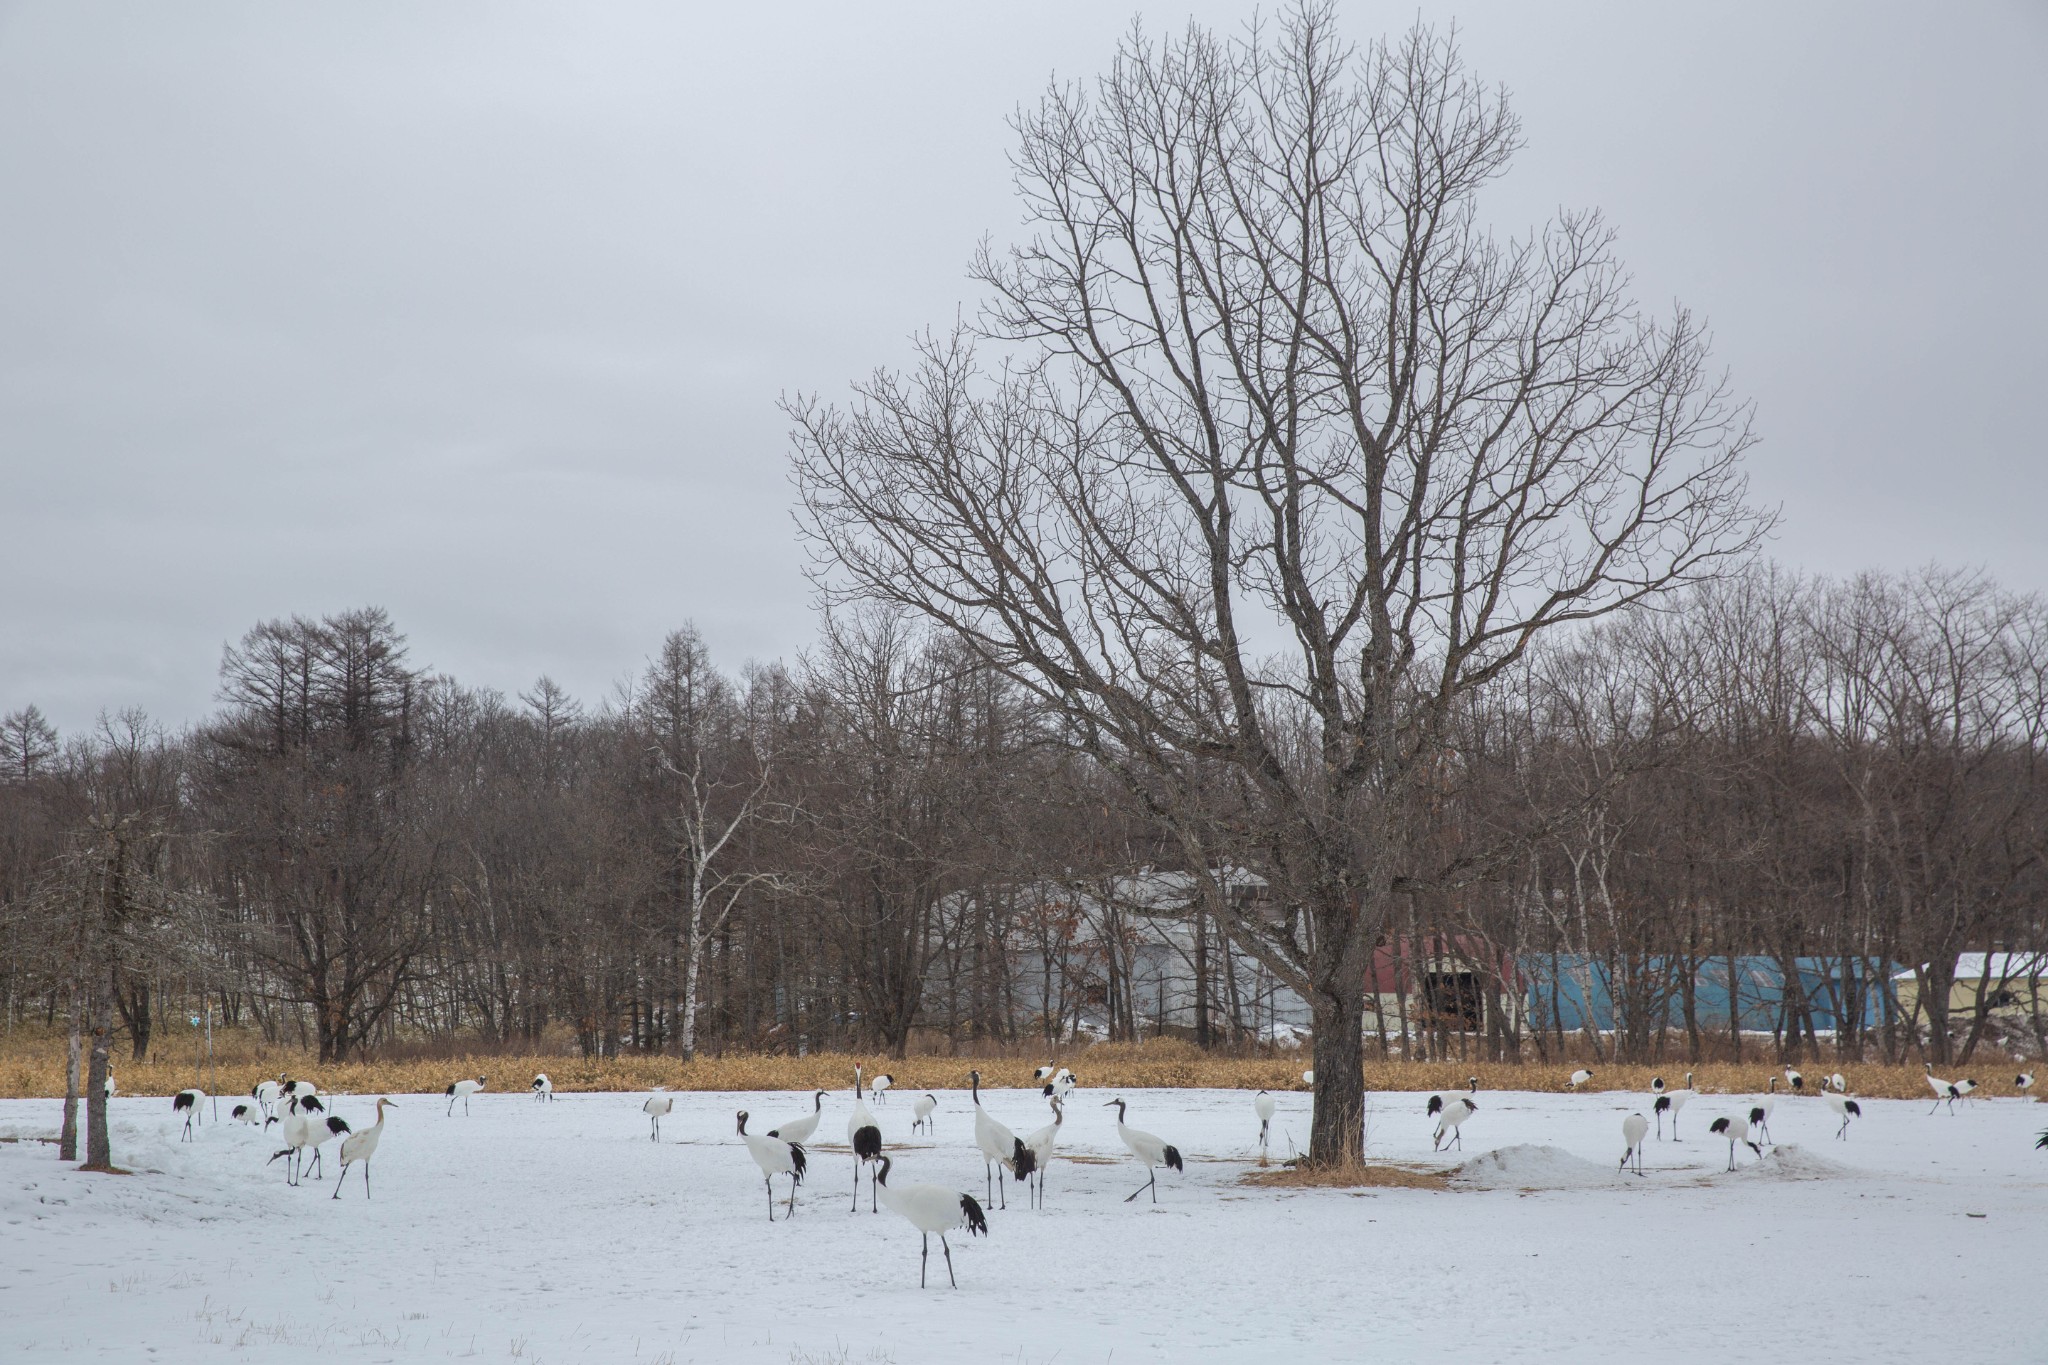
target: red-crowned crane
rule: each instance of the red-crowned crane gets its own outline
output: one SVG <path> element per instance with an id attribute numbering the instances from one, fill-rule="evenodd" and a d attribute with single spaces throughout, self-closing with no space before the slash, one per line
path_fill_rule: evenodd
<path id="1" fill-rule="evenodd" d="M 2014 1081 L 2015 1090 L 2023 1095 L 2031 1090 L 2035 1082 L 2035 1073 L 2031 1069 L 2017 1074 Z"/>
<path id="2" fill-rule="evenodd" d="M 1838 1139 L 1846 1140 L 1846 1134 L 1851 1120 L 1861 1116 L 1862 1111 L 1858 1103 L 1844 1094 L 1832 1090 L 1825 1092 L 1824 1096 L 1829 1106 L 1842 1121 L 1836 1135 Z"/>
<path id="3" fill-rule="evenodd" d="M 971 1070 L 970 1080 L 975 1110 L 975 1134 L 977 1146 L 985 1157 L 985 1184 L 994 1187 L 985 1197 L 1002 1199 L 999 1207 L 1006 1208 L 1006 1199 L 1001 1182 L 994 1180 L 992 1172 L 998 1164 L 1009 1171 L 1017 1181 L 1027 1181 L 1034 1168 L 1034 1157 L 1022 1141 L 1006 1126 L 996 1119 L 982 1106 L 979 1096 L 979 1070 Z"/>
<path id="4" fill-rule="evenodd" d="M 1451 1136 L 1457 1148 L 1462 1151 L 1462 1123 L 1471 1117 L 1477 1108 L 1476 1104 L 1468 1095 L 1456 1095 L 1444 1103 L 1439 1113 L 1433 1140 L 1433 1151 L 1443 1148 L 1447 1133 Z"/>
<path id="5" fill-rule="evenodd" d="M 201 1105 L 205 1098 L 204 1090 L 196 1088 L 188 1088 L 177 1093 L 173 1098 L 174 1117 L 182 1112 L 184 1119 L 182 1141 L 191 1140 L 194 1121 L 203 1122 Z"/>
<path id="6" fill-rule="evenodd" d="M 1263 1089 L 1257 1092 L 1254 1103 L 1255 1111 L 1260 1121 L 1258 1141 L 1263 1163 L 1269 1142 L 1270 1124 L 1276 1110 L 1276 1102 L 1269 1092 Z"/>
<path id="7" fill-rule="evenodd" d="M 118 1088 L 114 1074 L 110 1071 L 105 1080 L 103 1087 L 103 1094 L 105 1098 L 110 1099 L 116 1097 Z"/>
<path id="8" fill-rule="evenodd" d="M 887 1073 L 883 1073 L 871 1079 L 868 1083 L 868 1092 L 877 1104 L 886 1102 L 886 1093 L 894 1085 L 893 1076 Z"/>
<path id="9" fill-rule="evenodd" d="M 234 1105 L 231 1110 L 231 1120 L 253 1126 L 261 1126 L 265 1123 L 257 1106 L 251 1103 L 242 1102 Z"/>
<path id="10" fill-rule="evenodd" d="M 1129 1195 L 1124 1202 L 1131 1202 L 1149 1188 L 1152 1192 L 1152 1202 L 1157 1204 L 1156 1183 L 1156 1166 L 1163 1165 L 1177 1172 L 1184 1171 L 1183 1159 L 1178 1149 L 1155 1135 L 1128 1127 L 1125 1121 L 1126 1103 L 1119 1098 L 1107 1103 L 1104 1107 L 1115 1107 L 1118 1111 L 1117 1132 L 1126 1147 L 1148 1167 L 1148 1182 Z"/>
<path id="11" fill-rule="evenodd" d="M 673 1110 L 674 1096 L 658 1088 L 643 1104 L 643 1112 L 649 1116 L 651 1121 L 650 1141 L 659 1141 L 659 1126 L 661 1118 Z"/>
<path id="12" fill-rule="evenodd" d="M 294 1096 L 287 1101 L 282 1121 L 285 1147 L 274 1153 L 269 1162 L 288 1156 L 287 1183 L 297 1185 L 303 1178 L 303 1152 L 309 1148 L 313 1150 L 314 1179 L 320 1178 L 321 1146 L 327 1141 L 348 1135 L 350 1126 L 337 1115 L 324 1115 L 317 1099 L 310 1095 Z"/>
<path id="13" fill-rule="evenodd" d="M 1789 1065 L 1784 1068 L 1784 1077 L 1789 1088 L 1794 1093 L 1803 1093 L 1803 1074 Z"/>
<path id="14" fill-rule="evenodd" d="M 1768 1126 L 1769 1120 L 1775 1110 L 1775 1088 L 1778 1078 L 1774 1075 L 1769 1078 L 1766 1096 L 1748 1109 L 1748 1122 L 1751 1127 L 1758 1129 L 1765 1142 L 1775 1145 Z"/>
<path id="15" fill-rule="evenodd" d="M 1432 1094 L 1426 1106 L 1426 1116 L 1434 1117 L 1442 1112 L 1446 1103 L 1445 1094 L 1441 1093 Z M 1478 1077 L 1468 1077 L 1467 1085 L 1469 1094 L 1476 1095 L 1479 1085 Z"/>
<path id="16" fill-rule="evenodd" d="M 469 1112 L 469 1098 L 486 1088 L 487 1077 L 480 1075 L 472 1079 L 464 1079 L 453 1082 L 448 1086 L 445 1092 L 449 1099 L 448 1116 L 452 1118 L 452 1111 L 456 1100 L 462 1101 L 466 1117 Z"/>
<path id="17" fill-rule="evenodd" d="M 928 1238 L 934 1232 L 940 1234 L 951 1285 L 957 1289 L 945 1233 L 965 1226 L 970 1235 L 986 1235 L 988 1228 L 983 1209 L 970 1195 L 931 1184 L 913 1184 L 894 1186 L 887 1183 L 893 1160 L 882 1156 L 875 1177 L 882 1203 L 917 1228 L 922 1233 L 920 1288 L 926 1287 L 928 1262 Z"/>
<path id="18" fill-rule="evenodd" d="M 809 1142 L 820 1123 L 823 1097 L 827 1092 L 819 1090 L 814 1092 L 814 1108 L 812 1113 L 783 1123 L 776 1128 L 768 1131 L 768 1136 L 792 1143 Z"/>
<path id="19" fill-rule="evenodd" d="M 263 1080 L 251 1088 L 250 1096 L 257 1102 L 266 1124 L 271 1120 L 280 1098 L 283 1076 L 277 1081 Z"/>
<path id="20" fill-rule="evenodd" d="M 1761 1160 L 1762 1148 L 1748 1138 L 1748 1126 L 1743 1117 L 1722 1116 L 1715 1119 L 1710 1125 L 1710 1133 L 1726 1138 L 1729 1143 L 1729 1162 L 1727 1170 L 1732 1172 L 1736 1169 L 1735 1156 L 1737 1143 L 1748 1146 Z"/>
<path id="21" fill-rule="evenodd" d="M 554 1098 L 554 1088 L 550 1078 L 545 1072 L 536 1074 L 530 1085 L 530 1089 L 534 1095 L 537 1102 L 552 1102 Z"/>
<path id="22" fill-rule="evenodd" d="M 1639 1176 L 1645 1175 L 1642 1168 L 1643 1145 L 1650 1126 L 1649 1121 L 1639 1112 L 1628 1115 L 1623 1121 L 1622 1130 L 1627 1145 L 1620 1164 L 1622 1170 L 1629 1170 L 1633 1159 L 1633 1172 Z"/>
<path id="23" fill-rule="evenodd" d="M 376 1106 L 376 1122 L 368 1128 L 351 1134 L 344 1138 L 339 1149 L 341 1168 L 338 1174 L 336 1187 L 331 1197 L 337 1200 L 349 1166 L 358 1161 L 362 1162 L 365 1185 L 365 1198 L 370 1198 L 369 1163 L 378 1145 L 384 1125 L 386 1107 L 397 1107 L 393 1101 L 380 1097 Z"/>
<path id="24" fill-rule="evenodd" d="M 925 1091 L 913 1104 L 913 1120 L 912 1131 L 917 1132 L 921 1126 L 927 1136 L 933 1136 L 935 1132 L 933 1119 L 938 1103 L 935 1096 Z"/>
<path id="25" fill-rule="evenodd" d="M 1843 1073 L 1835 1072 L 1830 1075 L 1827 1081 L 1828 1087 L 1839 1093 L 1847 1093 L 1848 1087 Z"/>
<path id="26" fill-rule="evenodd" d="M 858 1211 L 858 1181 L 862 1165 L 882 1159 L 882 1138 L 879 1126 L 863 1097 L 863 1069 L 857 1063 L 855 1104 L 847 1122 L 848 1139 L 854 1155 L 852 1213 Z M 877 1212 L 876 1198 L 871 1172 L 871 1212 Z"/>
<path id="27" fill-rule="evenodd" d="M 1688 1102 L 1698 1093 L 1693 1086 L 1693 1073 L 1687 1072 L 1686 1085 L 1683 1089 L 1674 1090 L 1658 1095 L 1653 1104 L 1653 1110 L 1657 1119 L 1658 1138 L 1662 1139 L 1661 1125 L 1663 1115 L 1669 1111 L 1673 1122 L 1672 1141 L 1678 1141 L 1677 1128 L 1679 1114 Z"/>
<path id="28" fill-rule="evenodd" d="M 1595 1073 L 1588 1069 L 1581 1068 L 1573 1071 L 1568 1079 L 1568 1088 L 1575 1091 L 1579 1089 L 1593 1079 Z"/>
<path id="29" fill-rule="evenodd" d="M 1939 1109 L 1945 1101 L 1948 1105 L 1953 1116 L 1955 1102 L 1962 1097 L 1962 1093 L 1956 1083 L 1937 1078 L 1932 1071 L 1931 1063 L 1924 1063 L 1927 1082 L 1936 1095 L 1935 1105 L 1930 1110 L 1930 1114 Z"/>
<path id="30" fill-rule="evenodd" d="M 1035 1193 L 1035 1206 L 1043 1208 L 1046 1175 L 1063 1118 L 1063 1106 L 1060 1098 L 1055 1096 L 1048 1099 L 1054 1115 L 1053 1122 L 1038 1129 L 1024 1139 L 1024 1145 L 1032 1153 L 1034 1171 L 1032 1183 L 1026 1187 L 1028 1195 Z"/>
<path id="31" fill-rule="evenodd" d="M 737 1131 L 763 1175 L 767 1193 L 769 1222 L 774 1222 L 772 1182 L 775 1175 L 788 1175 L 791 1181 L 787 1215 L 793 1218 L 796 1188 L 803 1180 L 807 1167 L 807 1156 L 802 1144 L 769 1135 L 747 1134 L 748 1111 L 742 1110 L 737 1112 Z"/>

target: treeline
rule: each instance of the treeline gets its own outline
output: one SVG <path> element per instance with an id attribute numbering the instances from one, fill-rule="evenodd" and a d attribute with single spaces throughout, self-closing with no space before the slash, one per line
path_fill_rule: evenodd
<path id="1" fill-rule="evenodd" d="M 568 1028 L 585 1051 L 954 1047 L 1055 1039 L 1087 1021 L 1115 1038 L 1155 1031 L 1128 978 L 1136 915 L 1102 917 L 1120 877 L 1177 864 L 1176 846 L 1128 785 L 1097 769 L 1029 695 L 952 644 L 882 616 L 832 620 L 800 663 L 720 671 L 693 630 L 675 631 L 617 695 L 582 703 L 545 678 L 512 698 L 419 669 L 385 612 L 262 623 L 223 654 L 217 714 L 174 734 L 134 711 L 105 717 L 92 733 L 60 737 L 31 705 L 6 715 L 0 743 L 0 965 L 7 1023 L 117 1025 L 136 1057 L 196 1007 L 336 1060 L 456 1031 L 510 1046 Z M 1774 1031 L 1783 1054 L 1965 1058 L 2000 1026 L 1987 1007 L 1949 1018 L 1949 973 L 1962 950 L 2042 947 L 2048 819 L 2048 609 L 1974 574 L 1934 571 L 1831 583 L 1761 568 L 1541 651 L 1470 702 L 1413 819 L 1453 877 L 1415 883 L 1381 942 L 1439 942 L 1489 985 L 1480 1019 L 1426 1013 L 1375 1024 L 1380 1048 L 1513 1057 L 1589 1046 L 1627 1060 L 1702 1053 L 1719 1042 L 1692 995 L 1699 967 L 1736 955 L 1825 960 L 1839 1029 L 1822 1038 L 1802 1001 L 1789 998 Z M 1206 1044 L 1244 1044 L 1258 1029 L 1231 962 L 1258 953 L 1242 918 L 1193 907 L 1194 1038 Z M 1612 990 L 1616 1030 L 1582 1039 L 1560 1019 L 1504 1006 L 1523 991 L 1513 963 L 1545 957 L 1599 972 Z M 1258 878 L 1262 831 L 1248 813 L 1235 865 Z M 1907 1003 L 1889 979 L 1898 965 L 1926 968 Z M 1213 815 L 1227 827 L 1236 797 L 1218 781 Z"/>

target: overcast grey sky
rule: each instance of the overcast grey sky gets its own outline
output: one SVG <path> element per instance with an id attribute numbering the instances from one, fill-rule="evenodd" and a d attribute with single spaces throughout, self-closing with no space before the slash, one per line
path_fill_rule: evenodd
<path id="1" fill-rule="evenodd" d="M 727 666 L 801 650 L 814 626 L 790 519 L 781 392 L 825 391 L 906 355 L 906 335 L 973 305 L 963 266 L 979 236 L 1014 231 L 1004 117 L 1051 78 L 1098 72 L 1134 9 L 1112 3 L 737 6 L 433 4 L 111 6 L 0 1 L 0 713 L 33 701 L 66 729 L 130 704 L 178 725 L 209 710 L 220 646 L 263 618 L 381 603 L 411 636 L 415 661 L 512 692 L 545 672 L 588 699 L 640 665 L 665 630 L 693 618 Z M 1786 512 L 1775 555 L 1824 573 L 1942 561 L 1983 565 L 2015 588 L 2048 589 L 2048 466 L 2038 413 L 2048 389 L 2048 5 L 1464 5 L 1421 7 L 1460 26 L 1473 68 L 1512 91 L 1531 146 L 1490 204 L 1499 228 L 1519 231 L 1563 205 L 1599 205 L 1617 227 L 1646 303 L 1682 301 L 1712 320 L 1719 357 L 1758 409 L 1757 494 Z M 1143 4 L 1148 25 L 1239 24 L 1252 5 Z M 1343 21 L 1360 40 L 1405 27 L 1416 6 L 1347 0 Z"/>

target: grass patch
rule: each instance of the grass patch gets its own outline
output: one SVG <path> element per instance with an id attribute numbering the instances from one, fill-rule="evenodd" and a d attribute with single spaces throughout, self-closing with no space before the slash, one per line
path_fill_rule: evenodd
<path id="1" fill-rule="evenodd" d="M 1332 1166 L 1309 1166 L 1305 1164 L 1290 1164 L 1275 1168 L 1250 1170 L 1239 1178 L 1239 1185 L 1271 1189 L 1327 1189 L 1386 1188 L 1444 1190 L 1449 1188 L 1449 1171 L 1401 1163 L 1363 1162 Z"/>

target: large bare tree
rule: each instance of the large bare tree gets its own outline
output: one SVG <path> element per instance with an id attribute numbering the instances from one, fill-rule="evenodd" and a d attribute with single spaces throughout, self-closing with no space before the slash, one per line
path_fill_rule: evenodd
<path id="1" fill-rule="evenodd" d="M 877 373 L 845 407 L 795 400 L 796 476 L 828 595 L 908 606 L 1027 688 L 1170 830 L 1192 872 L 1251 865 L 1297 914 L 1246 918 L 1212 884 L 1204 909 L 1312 1004 L 1317 1096 L 1310 1159 L 1338 1163 L 1362 1155 L 1361 1025 L 1367 956 L 1400 900 L 1465 870 L 1430 864 L 1423 793 L 1443 782 L 1455 712 L 1545 634 L 1655 597 L 1750 554 L 1766 524 L 1745 501 L 1746 412 L 1709 371 L 1703 328 L 1687 313 L 1652 319 L 1633 304 L 1610 231 L 1595 212 L 1566 213 L 1527 238 L 1498 239 L 1481 223 L 1480 192 L 1507 169 L 1521 136 L 1505 98 L 1466 71 L 1453 40 L 1423 28 L 1358 51 L 1340 41 L 1330 7 L 1312 3 L 1232 40 L 1198 28 L 1162 42 L 1134 29 L 1094 86 L 1058 85 L 1017 121 L 1016 182 L 1033 233 L 1008 252 L 985 247 L 974 269 L 989 298 L 976 323 L 924 344 L 910 373 Z"/>

